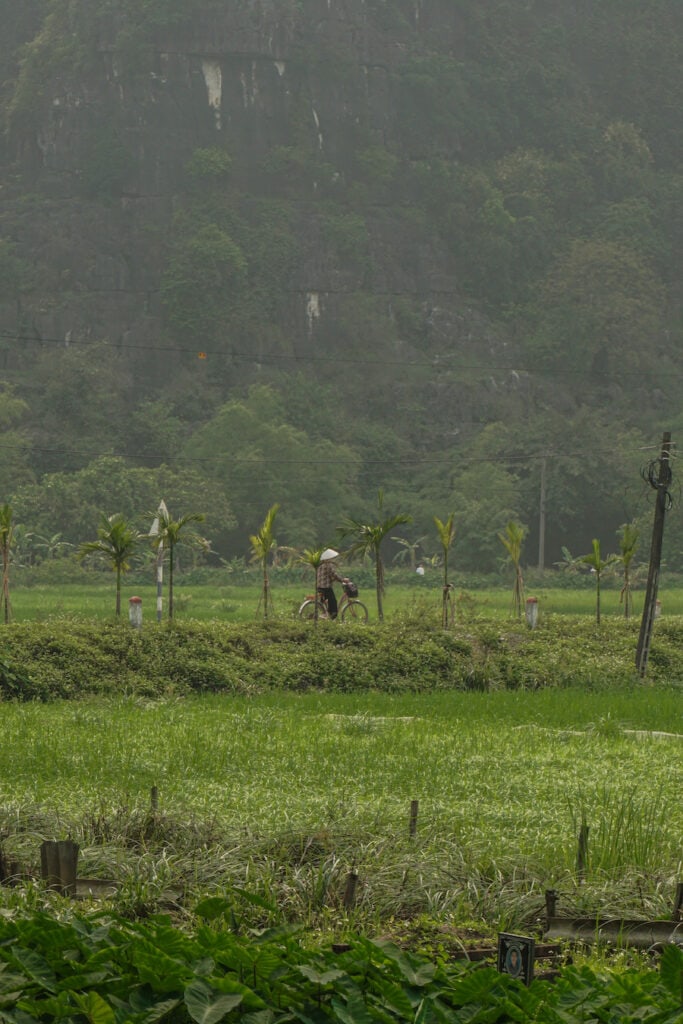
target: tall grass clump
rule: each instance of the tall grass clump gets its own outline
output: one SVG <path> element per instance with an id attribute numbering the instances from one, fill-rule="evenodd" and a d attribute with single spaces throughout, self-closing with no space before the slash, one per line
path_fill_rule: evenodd
<path id="1" fill-rule="evenodd" d="M 660 785 L 653 790 L 646 786 L 635 787 L 632 783 L 622 790 L 607 786 L 602 786 L 590 800 L 580 793 L 578 802 L 570 808 L 573 835 L 579 837 L 582 833 L 586 836 L 584 868 L 586 877 L 601 876 L 615 877 L 633 870 L 658 872 L 674 852 L 664 838 L 670 833 L 668 825 L 672 809 Z"/>

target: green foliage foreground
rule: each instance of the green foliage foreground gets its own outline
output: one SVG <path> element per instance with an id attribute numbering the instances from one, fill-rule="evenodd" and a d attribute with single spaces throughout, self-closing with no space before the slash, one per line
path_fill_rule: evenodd
<path id="1" fill-rule="evenodd" d="M 528 987 L 489 968 L 436 964 L 408 955 L 390 943 L 355 939 L 344 953 L 304 950 L 293 935 L 281 931 L 246 940 L 207 922 L 190 938 L 161 917 L 139 925 L 104 915 L 61 922 L 43 914 L 0 923 L 0 1019 L 18 1024 L 31 1020 L 114 1022 L 188 1021 L 213 1022 L 238 1019 L 247 1024 L 336 1021 L 345 1024 L 402 1021 L 441 1024 L 542 1020 L 548 1024 L 642 1020 L 668 1024 L 681 1020 L 683 949 L 666 947 L 659 972 L 630 969 L 620 973 L 570 967 L 555 985 L 538 979 Z M 205 901 L 201 909 L 208 921 L 220 919 L 225 908 L 219 898 Z"/>
<path id="2" fill-rule="evenodd" d="M 639 624 L 615 619 L 601 628 L 583 619 L 547 615 L 542 627 L 532 632 L 523 624 L 477 620 L 447 631 L 415 618 L 397 619 L 378 629 L 322 622 L 318 624 L 276 621 L 234 625 L 192 621 L 135 630 L 126 624 L 103 624 L 54 619 L 46 622 L 17 623 L 6 629 L 3 660 L 0 666 L 0 697 L 27 700 L 76 697 L 88 694 L 135 693 L 151 696 L 209 692 L 251 695 L 272 689 L 293 690 L 420 692 L 449 689 L 495 690 L 573 685 L 597 688 L 636 682 L 634 663 Z M 683 662 L 680 657 L 683 621 L 670 616 L 659 624 L 651 646 L 648 680 L 678 685 L 683 679 Z"/>

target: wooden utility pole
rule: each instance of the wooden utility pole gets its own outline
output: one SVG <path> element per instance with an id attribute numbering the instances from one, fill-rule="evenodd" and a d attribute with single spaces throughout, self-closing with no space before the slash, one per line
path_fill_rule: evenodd
<path id="1" fill-rule="evenodd" d="M 648 475 L 649 482 L 656 490 L 656 501 L 646 593 L 636 654 L 636 666 L 641 678 L 646 674 L 650 643 L 655 616 L 659 579 L 663 538 L 665 514 L 669 506 L 670 497 L 668 488 L 671 482 L 671 468 L 670 461 L 671 433 L 666 431 L 663 435 L 661 455 L 659 461 L 657 480 L 654 480 L 652 470 Z"/>

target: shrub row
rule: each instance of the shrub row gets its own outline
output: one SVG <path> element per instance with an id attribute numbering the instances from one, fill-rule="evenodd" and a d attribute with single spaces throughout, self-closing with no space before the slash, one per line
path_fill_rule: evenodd
<path id="1" fill-rule="evenodd" d="M 317 625 L 277 621 L 246 624 L 190 622 L 133 629 L 126 623 L 97 623 L 54 619 L 47 622 L 25 622 L 4 627 L 4 652 L 0 659 L 0 696 L 6 699 L 45 700 L 115 692 L 154 696 L 208 692 L 250 695 L 270 689 L 348 691 L 373 689 L 394 692 L 464 689 L 534 688 L 569 685 L 599 688 L 637 680 L 634 667 L 638 624 L 616 620 L 602 626 L 565 616 L 545 620 L 541 629 L 530 631 L 522 624 L 499 625 L 482 619 L 447 632 L 416 620 L 403 619 L 381 627 L 360 627 L 324 622 Z M 659 626 L 650 650 L 649 679 L 679 685 L 683 679 L 683 661 L 680 656 L 683 621 L 672 619 Z"/>

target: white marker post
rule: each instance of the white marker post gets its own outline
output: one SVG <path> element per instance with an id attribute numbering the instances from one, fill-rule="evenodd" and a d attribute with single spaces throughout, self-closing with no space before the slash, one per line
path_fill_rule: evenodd
<path id="1" fill-rule="evenodd" d="M 161 623 L 162 615 L 162 608 L 163 600 L 162 596 L 163 582 L 163 557 L 164 553 L 163 544 L 163 539 L 158 543 L 158 551 L 156 563 L 156 570 L 157 590 L 156 605 L 157 621 Z M 154 520 L 151 528 L 149 532 L 150 537 L 159 537 L 159 525 L 161 516 L 168 519 L 168 511 L 163 498 L 159 505 L 157 515 Z"/>

